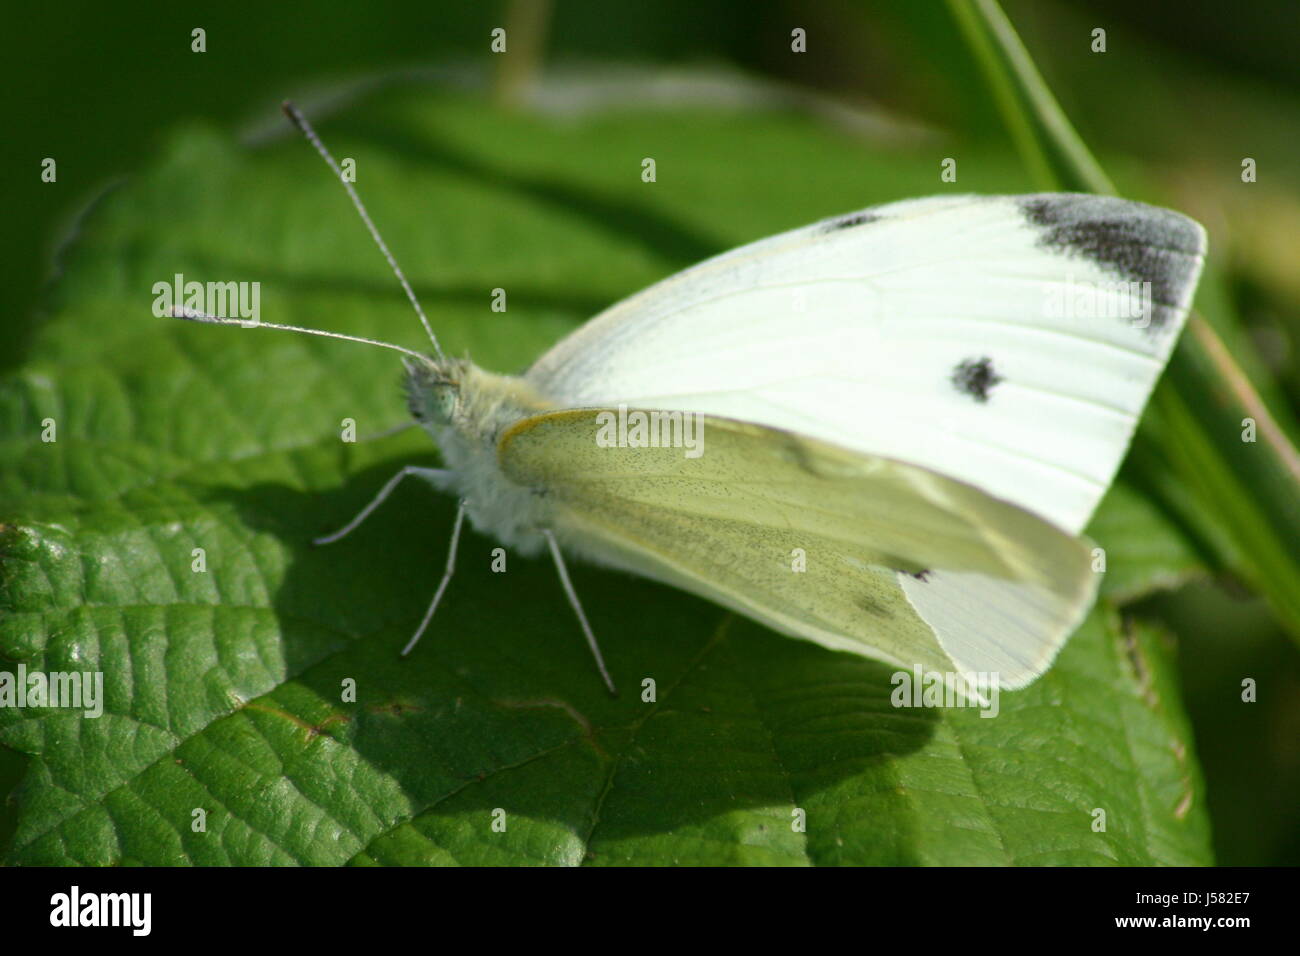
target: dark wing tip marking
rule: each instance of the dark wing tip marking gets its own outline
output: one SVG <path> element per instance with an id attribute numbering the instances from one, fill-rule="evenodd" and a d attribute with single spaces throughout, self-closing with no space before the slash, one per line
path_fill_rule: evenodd
<path id="1" fill-rule="evenodd" d="M 1130 282 L 1149 282 L 1154 308 L 1150 328 L 1158 328 L 1166 324 L 1174 313 L 1188 308 L 1206 246 L 1204 230 L 1196 221 L 1173 211 L 1115 197 L 1062 193 L 1022 197 L 1018 203 L 1028 222 L 1041 231 L 1038 246 L 1090 260 L 1112 274 Z"/>
<path id="2" fill-rule="evenodd" d="M 969 358 L 962 361 L 954 368 L 950 380 L 958 391 L 969 396 L 979 403 L 987 403 L 991 389 L 1004 380 L 995 371 L 990 357 L 984 356 L 977 359 Z"/>
<path id="3" fill-rule="evenodd" d="M 869 210 L 856 213 L 825 221 L 821 224 L 820 233 L 826 234 L 878 221 L 881 217 Z"/>

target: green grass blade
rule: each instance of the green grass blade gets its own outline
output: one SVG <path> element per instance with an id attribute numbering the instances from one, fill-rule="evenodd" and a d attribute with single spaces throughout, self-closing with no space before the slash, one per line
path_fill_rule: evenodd
<path id="1" fill-rule="evenodd" d="M 996 0 L 947 0 L 950 7 L 982 69 L 1018 149 L 1033 178 L 1043 189 L 1116 194 L 1116 189 L 1064 113 L 1015 30 Z"/>

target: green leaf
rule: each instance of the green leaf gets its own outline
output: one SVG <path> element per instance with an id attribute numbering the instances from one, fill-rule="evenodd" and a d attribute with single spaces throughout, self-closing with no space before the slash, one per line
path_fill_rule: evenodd
<path id="1" fill-rule="evenodd" d="M 1101 594 L 1112 602 L 1126 604 L 1159 590 L 1172 589 L 1204 573 L 1198 554 L 1172 519 L 1162 511 L 1152 497 L 1141 495 L 1129 481 L 1119 480 L 1111 486 L 1088 527 L 1087 535 L 1105 549 L 1105 575 L 1101 584 Z"/>
<path id="2" fill-rule="evenodd" d="M 53 708 L 0 708 L 0 743 L 29 755 L 9 864 L 349 863 L 1170 864 L 1211 862 L 1204 795 L 1165 640 L 1141 628 L 1126 633 L 1102 605 L 1038 683 L 999 700 L 1000 714 L 891 706 L 891 668 L 776 635 L 701 600 L 628 576 L 577 566 L 572 573 L 623 696 L 606 695 L 549 564 L 509 556 L 506 574 L 490 571 L 492 540 L 467 535 L 456 577 L 430 632 L 409 659 L 398 658 L 440 575 L 455 504 L 420 486 L 404 487 L 355 534 L 326 549 L 308 542 L 350 518 L 403 463 L 436 464 L 437 452 L 418 431 L 376 437 L 405 417 L 396 361 L 385 351 L 274 332 L 200 326 L 151 317 L 152 285 L 179 273 L 196 280 L 261 280 L 263 318 L 420 345 L 418 325 L 343 195 L 309 148 L 294 138 L 247 152 L 202 129 L 177 133 L 156 167 L 104 198 L 76 241 L 28 360 L 0 380 L 0 660 L 5 670 L 102 671 L 105 713 L 96 719 Z M 357 159 L 358 184 L 450 352 L 470 351 L 485 368 L 517 370 L 597 308 L 713 251 L 851 207 L 930 190 L 930 177 L 789 115 L 655 112 L 553 124 L 423 92 L 374 98 L 321 130 L 337 155 Z M 660 182 L 640 182 L 640 159 L 656 156 Z M 489 310 L 493 288 L 508 290 L 508 312 Z M 751 158 L 782 156 L 783 177 Z M 56 421 L 57 441 L 40 440 L 44 419 Z M 345 417 L 365 440 L 339 440 Z M 194 548 L 205 549 L 206 571 L 193 571 Z"/>

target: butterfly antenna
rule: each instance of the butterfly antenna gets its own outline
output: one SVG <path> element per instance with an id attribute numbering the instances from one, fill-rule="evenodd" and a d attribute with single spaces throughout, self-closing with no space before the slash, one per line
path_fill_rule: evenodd
<path id="1" fill-rule="evenodd" d="M 358 336 L 303 327 L 257 321 L 252 323 L 245 319 L 214 315 L 182 307 L 174 307 L 169 311 L 172 317 L 208 324 L 231 325 L 287 331 L 355 342 L 386 348 L 412 357 L 427 365 L 429 359 L 419 352 L 394 344 Z"/>
<path id="2" fill-rule="evenodd" d="M 304 116 L 290 100 L 282 102 L 282 110 L 288 118 L 303 134 L 327 163 L 347 192 L 360 217 L 402 286 L 432 344 L 437 355 L 441 360 L 445 356 L 426 316 L 407 279 L 378 231 L 353 185 L 347 180 L 337 162 Z"/>

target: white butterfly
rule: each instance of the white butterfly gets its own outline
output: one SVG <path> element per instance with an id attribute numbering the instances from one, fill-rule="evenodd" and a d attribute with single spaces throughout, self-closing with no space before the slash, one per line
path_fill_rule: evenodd
<path id="1" fill-rule="evenodd" d="M 928 673 L 997 673 L 1001 688 L 1022 687 L 1042 674 L 1093 603 L 1097 582 L 1090 548 L 1078 537 L 1112 479 L 1185 319 L 1206 252 L 1204 229 L 1181 214 L 1122 199 L 1070 194 L 935 197 L 879 206 L 765 239 L 705 261 L 615 305 L 554 346 L 521 377 L 502 377 L 443 355 L 417 303 L 435 355 L 360 339 L 405 353 L 410 409 L 442 450 L 446 469 L 404 468 L 332 542 L 358 526 L 405 476 L 417 476 L 460 499 L 445 575 L 410 646 L 423 634 L 452 574 L 463 519 L 524 555 L 549 550 L 607 685 L 614 687 L 567 574 L 562 553 L 633 572 L 709 598 L 790 635 Z M 685 413 L 657 416 L 650 431 L 624 427 L 636 410 Z M 414 303 L 415 299 L 347 180 L 343 181 Z M 657 438 L 685 437 L 693 423 L 701 443 L 694 453 Z M 337 166 L 300 115 L 285 108 L 337 171 Z M 238 320 L 179 310 L 179 317 L 225 324 Z M 357 337 L 262 323 L 266 327 L 352 339 Z M 621 424 L 623 444 L 607 441 L 615 414 Z"/>

